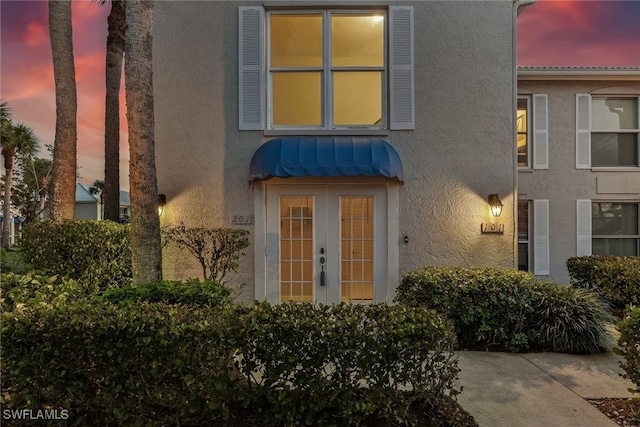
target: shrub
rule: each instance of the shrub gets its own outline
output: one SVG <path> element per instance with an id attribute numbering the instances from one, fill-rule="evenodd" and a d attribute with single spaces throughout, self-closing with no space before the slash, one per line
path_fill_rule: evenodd
<path id="1" fill-rule="evenodd" d="M 410 305 L 425 306 L 443 313 L 453 320 L 459 345 L 463 348 L 469 347 L 474 348 L 484 345 L 494 345 L 505 346 L 515 351 L 524 350 L 528 345 L 524 329 L 531 308 L 526 304 L 529 299 L 530 289 L 527 285 L 532 281 L 533 276 L 529 273 L 520 271 L 489 268 L 479 269 L 469 269 L 457 267 L 425 267 L 420 270 L 411 272 L 404 276 L 397 292 L 396 301 Z"/>
<path id="2" fill-rule="evenodd" d="M 631 380 L 636 385 L 636 389 L 629 389 L 634 393 L 640 393 L 640 307 L 635 307 L 629 306 L 626 312 L 624 319 L 617 325 L 620 332 L 620 336 L 618 340 L 619 348 L 614 348 L 614 352 L 626 358 L 624 362 L 619 362 L 624 371 L 623 377 Z"/>
<path id="3" fill-rule="evenodd" d="M 0 265 L 1 265 L 7 262 L 7 253 L 5 248 L 1 247 L 0 248 Z"/>
<path id="4" fill-rule="evenodd" d="M 27 307 L 50 304 L 55 305 L 62 305 L 69 301 L 73 301 L 87 296 L 89 293 L 87 286 L 78 283 L 71 279 L 67 279 L 57 276 L 42 276 L 31 273 L 24 274 L 8 273 L 4 273 L 0 275 L 0 286 L 2 293 L 0 300 L 0 308 L 4 311 L 11 311 L 19 307 Z"/>
<path id="5" fill-rule="evenodd" d="M 37 306 L 30 310 L 2 314 L 2 388 L 5 400 L 3 408 L 59 408 L 69 410 L 71 425 L 127 425 L 131 426 L 187 424 L 196 425 L 219 422 L 230 414 L 235 398 L 234 393 L 242 389 L 234 385 L 241 378 L 232 370 L 231 355 L 236 345 L 234 338 L 242 335 L 234 331 L 236 317 L 230 307 L 213 311 L 205 307 L 143 302 L 122 307 L 96 299 L 78 301 L 57 307 Z"/>
<path id="6" fill-rule="evenodd" d="M 131 256 L 129 240 L 129 226 L 108 221 L 67 220 L 59 221 L 36 222 L 25 226 L 19 245 L 21 255 L 25 261 L 31 264 L 37 272 L 47 275 L 61 275 L 94 286 L 94 290 L 104 289 L 130 282 L 132 276 L 131 269 Z"/>
<path id="7" fill-rule="evenodd" d="M 396 300 L 405 304 L 423 306 L 443 312 L 453 320 L 460 348 L 478 348 L 494 346 L 512 351 L 535 350 L 593 353 L 603 350 L 611 340 L 607 326 L 612 319 L 607 310 L 607 305 L 591 292 L 554 284 L 536 282 L 531 274 L 513 270 L 491 269 L 469 269 L 453 267 L 426 267 L 404 276 L 398 290 Z"/>
<path id="8" fill-rule="evenodd" d="M 108 289 L 103 295 L 103 298 L 113 302 L 127 301 L 128 302 L 137 301 L 160 302 L 171 304 L 188 304 L 203 305 L 211 307 L 231 304 L 231 289 L 223 285 L 218 284 L 208 280 L 202 282 L 197 279 L 190 279 L 184 282 L 178 281 L 159 281 L 133 286 L 129 284 L 119 288 Z"/>
<path id="9" fill-rule="evenodd" d="M 367 419 L 383 419 L 411 424 L 417 421 L 406 418 L 411 402 L 434 402 L 449 394 L 456 395 L 453 385 L 458 373 L 457 363 L 452 352 L 455 338 L 449 326 L 436 314 L 425 309 L 400 306 L 374 305 L 370 306 L 354 305 L 319 306 L 290 303 L 273 306 L 263 303 L 255 309 L 247 335 L 249 339 L 242 347 L 243 360 L 241 368 L 251 379 L 256 388 L 255 393 L 265 401 L 265 418 L 270 425 L 361 425 Z M 412 388 L 411 394 L 401 391 L 408 386 Z"/>
<path id="10" fill-rule="evenodd" d="M 534 348 L 541 348 L 548 351 L 572 353 L 598 353 L 612 347 L 614 343 L 608 326 L 614 324 L 614 318 L 610 313 L 607 305 L 594 293 L 584 289 L 576 289 L 569 286 L 546 282 L 534 282 L 532 286 L 533 290 L 530 303 L 532 309 L 530 316 L 528 335 Z"/>
<path id="11" fill-rule="evenodd" d="M 249 245 L 248 231 L 244 230 L 225 228 L 208 229 L 200 227 L 190 228 L 181 224 L 163 227 L 162 232 L 165 242 L 174 243 L 181 249 L 185 249 L 197 259 L 202 269 L 203 278 L 219 283 L 225 283 L 224 278 L 228 272 L 236 272 L 239 266 L 239 257 L 245 254 L 241 251 Z"/>
<path id="12" fill-rule="evenodd" d="M 592 289 L 599 294 L 617 308 L 624 308 L 627 304 L 640 305 L 640 257 L 591 256 L 569 258 L 566 263 L 571 278 L 571 282 L 574 287 Z"/>

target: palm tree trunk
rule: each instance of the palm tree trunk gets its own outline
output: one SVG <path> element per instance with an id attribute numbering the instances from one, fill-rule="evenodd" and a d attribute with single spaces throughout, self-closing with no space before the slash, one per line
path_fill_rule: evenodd
<path id="1" fill-rule="evenodd" d="M 51 218 L 56 219 L 74 219 L 75 199 L 77 152 L 77 99 L 73 50 L 71 11 L 71 0 L 49 0 L 49 28 L 53 59 L 54 78 L 56 99 L 56 125 L 53 160 L 51 206 Z"/>
<path id="2" fill-rule="evenodd" d="M 108 35 L 106 49 L 106 94 L 105 117 L 105 183 L 103 195 L 104 199 L 104 219 L 115 221 L 119 221 L 119 193 L 120 189 L 119 174 L 119 163 L 120 159 L 119 148 L 119 134 L 120 130 L 119 121 L 119 98 L 121 83 L 122 65 L 124 52 L 125 10 L 125 2 L 121 0 L 112 0 L 110 13 L 108 19 Z"/>
<path id="3" fill-rule="evenodd" d="M 3 248 L 8 249 L 11 245 L 10 239 L 11 227 L 11 193 L 13 170 L 13 156 L 3 150 L 2 154 L 4 158 L 5 170 L 5 187 L 3 211 L 3 216 L 1 240 Z"/>
<path id="4" fill-rule="evenodd" d="M 154 134 L 154 115 L 152 73 L 152 55 L 153 1 L 147 0 L 134 0 L 126 2 L 125 69 L 125 82 L 130 155 L 131 236 L 133 284 L 138 284 L 161 279 L 161 248 L 159 219 L 157 211 L 158 197 L 155 161 Z"/>

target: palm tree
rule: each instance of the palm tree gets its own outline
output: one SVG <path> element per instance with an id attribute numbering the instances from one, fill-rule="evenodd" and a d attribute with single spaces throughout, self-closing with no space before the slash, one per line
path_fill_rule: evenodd
<path id="1" fill-rule="evenodd" d="M 102 217 L 98 219 L 104 219 L 104 196 L 105 182 L 100 180 L 95 180 L 91 187 L 88 189 L 90 194 L 94 195 L 99 194 L 99 199 L 101 216 Z"/>
<path id="2" fill-rule="evenodd" d="M 51 191 L 51 218 L 56 219 L 74 219 L 77 158 L 77 99 L 72 35 L 71 0 L 49 0 L 49 28 L 53 59 L 54 78 L 56 99 L 56 125 L 53 158 L 52 186 Z"/>
<path id="3" fill-rule="evenodd" d="M 125 23 L 125 2 L 121 0 L 111 0 L 111 9 L 108 18 L 108 36 L 106 46 L 106 91 L 105 114 L 105 176 L 103 196 L 104 200 L 103 211 L 104 219 L 115 221 L 119 221 L 119 194 L 120 190 L 119 173 L 119 163 L 120 159 L 119 146 L 119 134 L 120 130 L 119 115 L 120 111 L 119 98 L 124 51 Z M 101 0 L 101 4 L 105 4 L 107 0 Z"/>
<path id="4" fill-rule="evenodd" d="M 5 172 L 5 187 L 3 211 L 2 234 L 2 247 L 6 248 L 10 248 L 11 208 L 11 194 L 13 177 L 14 161 L 16 154 L 27 156 L 35 154 L 38 149 L 38 141 L 32 130 L 21 123 L 17 125 L 13 125 L 8 121 L 2 122 L 1 154 L 4 160 Z"/>
<path id="5" fill-rule="evenodd" d="M 52 169 L 52 162 L 50 159 L 36 158 L 30 156 L 26 162 L 25 160 L 25 169 L 23 179 L 27 183 L 36 189 L 38 196 L 38 207 L 36 213 L 40 221 L 44 221 L 44 216 L 45 206 L 49 189 L 50 177 Z"/>
<path id="6" fill-rule="evenodd" d="M 160 279 L 162 272 L 161 246 L 159 220 L 157 211 L 158 197 L 154 142 L 154 117 L 152 71 L 152 39 L 154 2 L 150 0 L 132 0 L 126 2 L 125 67 L 125 83 L 130 156 L 131 240 L 133 284 L 138 284 Z"/>

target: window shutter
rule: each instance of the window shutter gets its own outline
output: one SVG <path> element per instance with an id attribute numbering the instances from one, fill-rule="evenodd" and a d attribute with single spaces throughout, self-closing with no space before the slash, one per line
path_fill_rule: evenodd
<path id="1" fill-rule="evenodd" d="M 414 52 L 413 47 L 414 41 L 413 34 L 414 30 L 413 7 L 409 6 L 391 6 L 389 10 L 390 17 L 389 21 L 390 71 L 390 86 L 389 90 L 390 102 L 390 128 L 397 130 L 409 130 L 415 128 L 414 94 Z"/>
<path id="2" fill-rule="evenodd" d="M 263 32 L 264 12 L 262 7 L 239 7 L 239 14 L 238 42 L 239 50 L 238 54 L 239 60 L 239 130 L 261 130 L 263 126 L 263 104 L 262 100 L 263 92 Z"/>
<path id="3" fill-rule="evenodd" d="M 548 95 L 544 94 L 535 94 L 533 97 L 533 169 L 549 169 L 548 140 Z"/>
<path id="4" fill-rule="evenodd" d="M 577 246 L 576 255 L 579 256 L 592 255 L 592 229 L 591 206 L 592 204 L 590 199 L 579 199 L 577 202 Z"/>
<path id="5" fill-rule="evenodd" d="M 549 266 L 549 200 L 545 199 L 533 200 L 533 216 L 534 240 L 533 244 L 534 262 L 534 275 L 550 275 Z"/>
<path id="6" fill-rule="evenodd" d="M 591 101 L 591 96 L 587 94 L 576 94 L 576 169 L 587 169 L 591 167 L 591 150 L 590 125 L 591 115 L 590 111 Z"/>

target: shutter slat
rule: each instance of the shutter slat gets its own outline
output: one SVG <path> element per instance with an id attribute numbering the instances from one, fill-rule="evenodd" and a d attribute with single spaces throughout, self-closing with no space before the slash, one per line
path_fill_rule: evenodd
<path id="1" fill-rule="evenodd" d="M 592 228 L 591 207 L 592 203 L 590 199 L 578 199 L 576 204 L 577 212 L 576 220 L 577 238 L 577 246 L 576 255 L 581 256 L 592 255 Z"/>
<path id="2" fill-rule="evenodd" d="M 390 86 L 389 90 L 390 100 L 390 129 L 407 130 L 415 128 L 414 95 L 414 53 L 413 49 L 414 41 L 413 34 L 414 30 L 413 7 L 409 6 L 394 6 L 389 8 L 390 18 L 390 26 L 389 30 L 390 38 Z"/>
<path id="3" fill-rule="evenodd" d="M 550 275 L 549 237 L 549 200 L 545 199 L 533 200 L 534 234 L 534 275 Z"/>
<path id="4" fill-rule="evenodd" d="M 535 94 L 533 97 L 533 169 L 549 169 L 548 139 L 548 95 L 544 94 Z"/>
<path id="5" fill-rule="evenodd" d="M 239 91 L 239 130 L 263 130 L 263 32 L 264 12 L 262 7 L 239 7 L 239 14 Z"/>
<path id="6" fill-rule="evenodd" d="M 576 94 L 576 169 L 587 169 L 591 167 L 591 145 L 590 130 L 591 114 L 590 110 L 591 102 L 591 96 L 587 94 Z"/>

